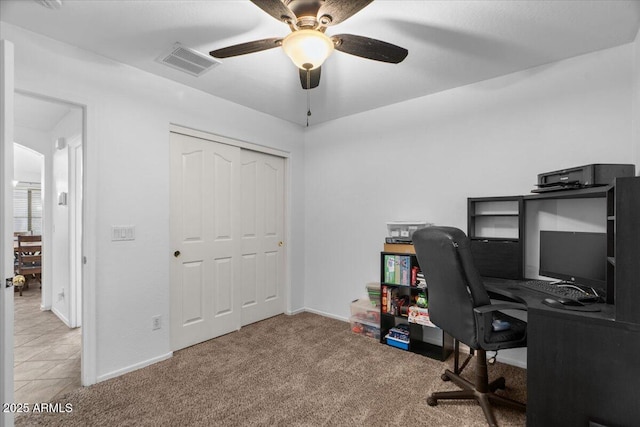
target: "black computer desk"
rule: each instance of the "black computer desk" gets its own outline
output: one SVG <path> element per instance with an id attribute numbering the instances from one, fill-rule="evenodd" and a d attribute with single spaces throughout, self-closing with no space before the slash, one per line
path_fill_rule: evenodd
<path id="1" fill-rule="evenodd" d="M 615 321 L 615 309 L 613 305 L 599 304 L 601 312 L 581 312 L 556 309 L 542 304 L 543 294 L 518 286 L 518 281 L 505 279 L 483 278 L 487 290 L 492 298 L 512 300 L 527 305 L 528 326 L 527 373 L 527 426 L 588 426 L 592 425 L 617 426 L 640 426 L 640 324 Z"/>

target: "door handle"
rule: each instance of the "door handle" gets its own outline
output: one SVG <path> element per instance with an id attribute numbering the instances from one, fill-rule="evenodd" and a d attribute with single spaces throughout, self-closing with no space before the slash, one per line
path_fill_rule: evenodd
<path id="1" fill-rule="evenodd" d="M 178 258 L 181 254 L 182 253 L 178 250 L 174 252 L 174 257 Z"/>
<path id="2" fill-rule="evenodd" d="M 284 243 L 282 242 L 284 241 L 279 241 L 278 246 L 281 247 L 282 247 Z"/>

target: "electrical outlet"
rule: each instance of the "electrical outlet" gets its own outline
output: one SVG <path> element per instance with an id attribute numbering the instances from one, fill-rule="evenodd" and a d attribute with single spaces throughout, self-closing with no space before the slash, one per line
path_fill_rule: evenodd
<path id="1" fill-rule="evenodd" d="M 161 315 L 157 315 L 152 317 L 152 330 L 157 330 L 161 329 Z"/>

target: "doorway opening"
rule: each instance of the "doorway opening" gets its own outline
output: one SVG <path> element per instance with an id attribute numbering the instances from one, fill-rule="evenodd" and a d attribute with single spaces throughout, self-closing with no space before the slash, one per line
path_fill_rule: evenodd
<path id="1" fill-rule="evenodd" d="M 41 274 L 26 277 L 25 287 L 16 290 L 14 301 L 15 318 L 14 325 L 14 379 L 15 401 L 34 403 L 50 401 L 56 397 L 81 386 L 82 322 L 81 302 L 82 298 L 82 182 L 84 119 L 84 109 L 76 105 L 33 95 L 15 92 L 14 103 L 14 239 L 17 243 L 23 236 L 41 236 Z"/>

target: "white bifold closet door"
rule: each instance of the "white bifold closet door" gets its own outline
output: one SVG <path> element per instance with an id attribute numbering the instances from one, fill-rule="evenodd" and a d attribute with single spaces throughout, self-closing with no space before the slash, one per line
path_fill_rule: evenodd
<path id="1" fill-rule="evenodd" d="M 171 343 L 174 351 L 236 330 L 243 326 L 284 312 L 284 270 L 283 253 L 284 203 L 284 159 L 213 141 L 171 132 L 171 240 L 172 244 L 171 285 Z"/>
<path id="2" fill-rule="evenodd" d="M 241 174 L 241 204 L 240 208 L 241 228 L 241 322 L 243 326 L 284 312 L 284 276 L 283 244 L 284 170 L 284 158 L 242 149 L 241 156 L 242 167 Z"/>

